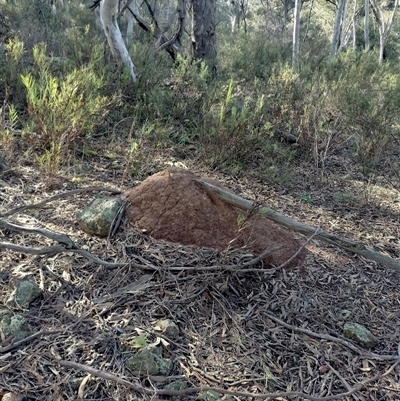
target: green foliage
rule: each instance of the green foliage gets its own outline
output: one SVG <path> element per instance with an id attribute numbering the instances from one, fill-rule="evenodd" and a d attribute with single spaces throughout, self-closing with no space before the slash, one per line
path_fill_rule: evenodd
<path id="1" fill-rule="evenodd" d="M 0 145 L 3 150 L 9 150 L 13 147 L 15 139 L 14 133 L 17 128 L 19 120 L 18 117 L 18 112 L 13 104 L 7 104 L 5 101 L 4 106 L 0 108 Z"/>
<path id="2" fill-rule="evenodd" d="M 367 173 L 378 161 L 383 152 L 392 141 L 399 138 L 398 113 L 398 106 L 400 102 L 400 84 L 398 78 L 400 72 L 398 68 L 386 63 L 378 67 L 375 57 L 368 55 L 355 59 L 354 55 L 342 55 L 341 62 L 346 64 L 346 73 L 342 74 L 340 78 L 332 88 L 332 98 L 338 114 L 341 118 L 342 132 L 346 137 L 354 139 L 354 151 Z"/>
<path id="3" fill-rule="evenodd" d="M 44 44 L 34 46 L 33 55 L 36 67 L 36 78 L 31 72 L 20 76 L 25 87 L 28 106 L 29 120 L 26 127 L 26 136 L 34 145 L 38 149 L 43 149 L 44 153 L 39 156 L 38 160 L 47 176 L 51 177 L 57 173 L 57 168 L 74 140 L 91 134 L 104 116 L 108 112 L 109 99 L 99 93 L 103 83 L 101 78 L 94 74 L 92 70 L 85 68 L 75 69 L 62 78 L 58 78 L 51 73 L 49 63 L 46 58 L 46 48 Z"/>
<path id="4" fill-rule="evenodd" d="M 283 185 L 290 177 L 283 166 L 300 158 L 314 158 L 315 166 L 322 167 L 337 144 L 346 144 L 367 173 L 375 166 L 390 144 L 399 139 L 399 120 L 397 110 L 400 99 L 399 68 L 394 64 L 377 65 L 376 48 L 369 55 L 357 50 L 340 53 L 332 63 L 327 61 L 334 9 L 333 5 L 314 4 L 316 11 L 302 14 L 301 69 L 296 73 L 291 67 L 290 25 L 284 30 L 280 16 L 270 27 L 265 7 L 259 4 L 248 17 L 248 32 L 231 31 L 227 14 L 221 14 L 218 41 L 219 66 L 217 76 L 213 77 L 204 63 L 194 62 L 187 55 L 190 49 L 190 37 L 184 37 L 178 58 L 174 63 L 165 51 L 154 53 L 154 39 L 137 27 L 128 50 L 139 70 L 140 80 L 133 86 L 129 74 L 122 73 L 110 63 L 107 44 L 94 25 L 94 18 L 83 2 L 69 2 L 69 11 L 62 11 L 53 16 L 47 0 L 26 3 L 6 2 L 2 11 L 12 26 L 6 52 L 0 55 L 1 93 L 5 99 L 2 110 L 1 137 L 3 142 L 11 141 L 14 127 L 23 124 L 25 136 L 37 153 L 37 160 L 48 175 L 54 175 L 74 142 L 99 128 L 104 132 L 114 131 L 112 137 L 116 144 L 120 135 L 127 146 L 122 158 L 125 162 L 124 177 L 138 174 L 145 159 L 145 152 L 150 148 L 178 150 L 177 155 L 189 149 L 191 154 L 213 167 L 236 172 L 255 165 L 263 177 Z M 297 135 L 298 142 L 293 146 L 284 142 L 280 133 Z M 115 94 L 121 94 L 125 101 L 111 110 L 109 106 Z M 399 50 L 394 39 L 387 45 L 393 58 Z M 371 41 L 375 43 L 375 28 L 371 25 Z M 393 30 L 393 39 L 400 31 L 395 22 Z M 271 11 L 279 3 L 270 3 Z M 28 25 L 37 27 L 33 34 Z M 322 11 L 325 18 L 315 18 Z M 32 25 L 26 23 L 29 17 Z"/>
<path id="5" fill-rule="evenodd" d="M 24 102 L 23 93 L 23 87 L 20 79 L 20 75 L 23 70 L 23 58 L 25 50 L 24 45 L 17 37 L 8 39 L 4 53 L 0 53 L 0 72 L 1 76 L 0 85 L 0 92 L 5 100 L 14 104 L 19 108 L 23 106 Z"/>
<path id="6" fill-rule="evenodd" d="M 225 95 L 210 99 L 210 105 L 203 110 L 203 119 L 200 123 L 202 128 L 199 139 L 202 145 L 202 157 L 207 160 L 215 167 L 227 168 L 235 171 L 243 169 L 255 156 L 263 150 L 271 128 L 266 119 L 265 97 L 261 94 L 257 98 L 246 96 L 245 89 L 237 85 L 236 88 L 232 78 L 225 88 Z"/>
<path id="7" fill-rule="evenodd" d="M 313 203 L 314 199 L 312 195 L 309 193 L 305 193 L 301 194 L 300 202 L 301 201 L 303 203 L 309 204 Z"/>
<path id="8" fill-rule="evenodd" d="M 222 44 L 220 49 L 221 69 L 221 74 L 231 76 L 234 74 L 235 78 L 239 80 L 245 79 L 245 80 L 257 78 L 262 79 L 268 79 L 274 66 L 283 64 L 290 61 L 291 53 L 291 47 L 284 44 L 278 41 L 267 41 L 261 33 L 252 36 L 246 35 L 242 32 L 237 32 L 234 38 Z"/>
<path id="9" fill-rule="evenodd" d="M 129 344 L 131 348 L 136 349 L 144 349 L 148 347 L 147 339 L 147 335 L 145 334 L 138 336 L 133 338 L 130 342 Z"/>

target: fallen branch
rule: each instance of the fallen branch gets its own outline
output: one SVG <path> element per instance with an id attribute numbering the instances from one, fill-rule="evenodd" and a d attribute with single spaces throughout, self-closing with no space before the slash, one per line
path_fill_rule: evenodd
<path id="1" fill-rule="evenodd" d="M 332 336 L 327 334 L 316 333 L 310 330 L 298 327 L 291 325 L 276 317 L 270 314 L 266 313 L 265 314 L 268 318 L 282 326 L 288 329 L 298 333 L 302 333 L 315 338 L 331 341 L 338 343 L 346 347 L 362 356 L 377 360 L 384 361 L 396 361 L 400 362 L 400 355 L 380 355 L 375 353 L 369 352 L 362 350 L 352 343 L 343 339 L 339 337 Z"/>
<path id="2" fill-rule="evenodd" d="M 195 270 L 199 271 L 210 270 L 222 270 L 238 272 L 243 272 L 252 271 L 254 270 L 245 268 L 257 263 L 263 258 L 281 248 L 280 246 L 266 249 L 263 253 L 252 260 L 242 265 L 220 265 L 196 267 L 178 266 L 169 266 L 161 267 L 151 264 L 143 260 L 144 265 L 133 262 L 118 263 L 108 262 L 101 259 L 87 251 L 77 247 L 69 236 L 44 229 L 36 228 L 29 228 L 13 224 L 0 219 L 0 227 L 19 232 L 31 233 L 45 236 L 58 242 L 58 244 L 38 248 L 14 244 L 7 242 L 0 242 L 0 249 L 7 249 L 21 253 L 35 255 L 53 255 L 59 253 L 75 253 L 80 255 L 93 262 L 108 268 L 119 268 L 129 266 L 145 270 L 160 271 L 161 269 L 171 271 L 190 271 Z M 271 274 L 283 266 L 272 269 L 255 269 L 255 271 L 259 271 Z M 295 257 L 302 248 L 293 256 Z"/>
<path id="3" fill-rule="evenodd" d="M 193 387 L 178 391 L 161 389 L 160 390 L 147 388 L 114 375 L 79 363 L 63 360 L 58 360 L 59 366 L 69 367 L 86 372 L 94 376 L 113 381 L 126 386 L 141 394 L 149 395 L 153 396 L 164 395 L 180 397 L 184 397 L 190 394 L 209 391 L 214 391 L 221 394 L 230 395 L 238 397 L 246 397 L 250 398 L 263 399 L 267 398 L 274 399 L 281 397 L 300 397 L 300 399 L 315 401 L 327 401 L 343 399 L 359 391 L 368 385 L 381 379 L 390 374 L 399 363 L 399 358 L 384 374 L 379 374 L 350 389 L 346 392 L 325 397 L 318 397 L 295 391 L 268 393 L 254 393 L 238 391 L 227 390 L 217 387 Z"/>
<path id="4" fill-rule="evenodd" d="M 24 254 L 39 255 L 53 255 L 59 253 L 75 253 L 84 257 L 93 262 L 108 268 L 119 268 L 129 266 L 145 270 L 150 270 L 158 272 L 162 269 L 166 271 L 205 271 L 222 270 L 234 272 L 253 272 L 251 271 L 263 272 L 271 274 L 280 269 L 280 267 L 271 269 L 244 269 L 237 265 L 231 265 L 195 266 L 166 266 L 162 267 L 153 265 L 148 263 L 142 265 L 134 262 L 118 263 L 108 262 L 99 258 L 87 251 L 79 248 L 67 248 L 62 244 L 53 245 L 40 248 L 29 247 L 6 242 L 0 242 L 0 249 L 7 249 Z"/>
<path id="5" fill-rule="evenodd" d="M 67 235 L 61 234 L 51 231 L 45 229 L 37 228 L 30 228 L 17 225 L 0 219 L 0 227 L 11 230 L 11 231 L 24 232 L 32 234 L 36 234 L 44 236 L 48 238 L 56 241 L 60 244 L 65 245 L 66 247 L 71 249 L 75 247 L 74 243 Z"/>
<path id="6" fill-rule="evenodd" d="M 279 250 L 283 248 L 283 246 L 278 246 L 274 247 L 270 247 L 265 250 L 259 255 L 251 260 L 245 263 L 241 266 L 242 269 L 252 266 L 258 263 L 274 252 Z"/>
<path id="7" fill-rule="evenodd" d="M 0 214 L 0 217 L 7 217 L 20 212 L 31 209 L 35 209 L 43 207 L 47 203 L 63 198 L 80 193 L 89 192 L 99 192 L 103 191 L 105 192 L 109 192 L 113 194 L 121 194 L 122 192 L 121 190 L 109 188 L 101 187 L 88 187 L 86 188 L 81 188 L 65 192 L 62 192 L 43 200 L 43 201 L 33 204 L 22 206 L 17 207 L 6 212 Z"/>
<path id="8" fill-rule="evenodd" d="M 259 206 L 255 203 L 202 180 L 196 180 L 196 182 L 208 191 L 217 196 L 224 201 L 234 206 L 247 210 L 252 210 L 257 209 L 259 214 L 273 221 L 290 229 L 306 234 L 311 235 L 315 234 L 315 238 L 319 239 L 334 245 L 353 253 L 358 254 L 368 259 L 373 260 L 385 266 L 400 272 L 400 261 L 392 258 L 365 246 L 365 245 L 346 239 L 338 237 L 332 234 L 316 228 L 294 220 L 267 207 Z"/>
<path id="9" fill-rule="evenodd" d="M 281 269 L 285 267 L 291 263 L 303 250 L 307 245 L 319 232 L 319 227 L 306 241 L 297 251 L 297 252 L 285 262 L 279 266 L 278 265 L 278 269 Z"/>
<path id="10" fill-rule="evenodd" d="M 60 330 L 56 330 L 52 331 L 41 330 L 41 331 L 35 333 L 29 336 L 24 338 L 17 342 L 16 342 L 4 347 L 0 347 L 0 354 L 3 353 L 7 352 L 19 347 L 21 345 L 25 343 L 29 342 L 38 337 L 42 337 L 46 335 L 57 334 L 61 331 Z"/>
<path id="11" fill-rule="evenodd" d="M 124 267 L 130 265 L 139 268 L 143 268 L 143 266 L 137 264 L 131 263 L 118 263 L 108 262 L 101 259 L 93 255 L 89 252 L 85 250 L 77 248 L 67 248 L 61 244 L 43 247 L 44 248 L 36 248 L 18 245 L 10 243 L 4 242 L 0 242 L 0 248 L 7 249 L 17 252 L 25 254 L 38 255 L 51 255 L 68 252 L 72 253 L 76 253 L 81 255 L 93 262 L 109 268 L 117 268 Z"/>

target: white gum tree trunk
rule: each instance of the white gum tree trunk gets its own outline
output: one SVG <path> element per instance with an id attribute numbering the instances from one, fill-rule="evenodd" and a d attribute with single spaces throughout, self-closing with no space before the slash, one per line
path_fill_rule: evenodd
<path id="1" fill-rule="evenodd" d="M 126 39 L 127 43 L 129 43 L 131 42 L 133 37 L 134 19 L 131 13 L 128 13 L 127 16 L 128 21 L 127 25 L 126 34 Z"/>
<path id="2" fill-rule="evenodd" d="M 365 0 L 364 5 L 364 37 L 365 49 L 367 52 L 370 48 L 369 23 L 369 14 L 370 16 L 369 9 L 370 2 L 369 0 Z"/>
<path id="3" fill-rule="evenodd" d="M 300 16 L 302 3 L 301 0 L 295 0 L 294 18 L 293 37 L 292 60 L 292 67 L 295 71 L 299 71 L 300 37 Z"/>
<path id="4" fill-rule="evenodd" d="M 111 52 L 116 63 L 127 68 L 134 83 L 137 81 L 137 75 L 135 71 L 136 69 L 129 54 L 125 44 L 117 21 L 119 0 L 103 0 L 100 4 L 100 17 L 104 32 L 106 36 Z"/>
<path id="5" fill-rule="evenodd" d="M 380 42 L 379 53 L 379 64 L 383 63 L 384 55 L 384 51 L 394 20 L 395 15 L 397 11 L 399 0 L 394 1 L 392 13 L 390 14 L 389 19 L 387 23 L 385 21 L 384 14 L 381 8 L 376 4 L 374 0 L 369 0 L 378 25 Z"/>
<path id="6" fill-rule="evenodd" d="M 336 54 L 339 48 L 340 44 L 340 40 L 341 36 L 340 32 L 343 27 L 343 20 L 344 12 L 346 4 L 346 0 L 340 0 L 336 14 L 334 28 L 333 36 L 331 44 L 330 55 L 330 59 L 332 60 Z"/>

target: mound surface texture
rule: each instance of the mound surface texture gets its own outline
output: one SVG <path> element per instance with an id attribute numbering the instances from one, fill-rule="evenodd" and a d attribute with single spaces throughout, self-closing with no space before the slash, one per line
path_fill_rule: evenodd
<path id="1" fill-rule="evenodd" d="M 300 243 L 294 238 L 293 234 L 270 221 L 258 215 L 248 218 L 241 226 L 239 222 L 246 216 L 246 212 L 227 204 L 202 188 L 195 182 L 199 177 L 189 170 L 174 168 L 169 168 L 151 176 L 127 193 L 129 204 L 126 213 L 129 222 L 136 228 L 145 232 L 155 238 L 183 244 L 211 248 L 221 251 L 229 248 L 236 248 L 245 247 L 254 253 L 259 254 L 269 247 L 276 246 L 284 247 L 266 258 L 265 262 L 272 265 L 279 265 L 287 261 L 300 247 Z M 304 251 L 290 265 L 300 265 L 305 256 Z M 209 183 L 222 187 L 216 180 L 201 178 Z"/>

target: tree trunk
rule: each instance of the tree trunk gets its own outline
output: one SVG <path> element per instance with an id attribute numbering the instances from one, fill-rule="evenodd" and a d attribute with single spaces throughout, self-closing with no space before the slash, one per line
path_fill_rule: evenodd
<path id="1" fill-rule="evenodd" d="M 132 41 L 133 36 L 134 18 L 131 13 L 128 13 L 127 18 L 128 22 L 127 20 L 126 37 L 126 42 L 128 43 Z"/>
<path id="2" fill-rule="evenodd" d="M 295 71 L 299 71 L 299 62 L 300 40 L 300 17 L 302 2 L 301 0 L 295 0 L 294 17 L 293 38 L 292 61 L 292 66 Z"/>
<path id="3" fill-rule="evenodd" d="M 392 25 L 393 25 L 394 17 L 398 8 L 399 0 L 395 0 L 393 7 L 392 13 L 386 26 L 384 16 L 382 11 L 380 7 L 375 4 L 374 0 L 369 0 L 376 20 L 378 25 L 380 41 L 379 56 L 379 64 L 381 64 L 383 60 L 384 56 L 384 49 L 389 36 Z"/>
<path id="4" fill-rule="evenodd" d="M 352 45 L 354 52 L 356 49 L 356 42 L 357 38 L 356 33 L 356 23 L 357 5 L 357 0 L 354 0 L 354 6 L 352 20 Z"/>
<path id="5" fill-rule="evenodd" d="M 185 0 L 179 0 L 175 12 L 167 16 L 165 25 L 162 30 L 159 23 L 154 16 L 154 10 L 151 10 L 153 17 L 152 23 L 147 21 L 141 16 L 136 2 L 125 5 L 125 6 L 136 21 L 139 27 L 143 29 L 157 39 L 156 48 L 153 54 L 164 49 L 169 54 L 174 61 L 176 60 L 183 33 L 186 16 L 186 5 Z M 171 27 L 175 20 L 177 17 L 177 27 L 175 32 L 169 39 L 166 35 L 165 32 Z M 123 7 L 122 11 L 124 11 Z"/>
<path id="6" fill-rule="evenodd" d="M 135 67 L 132 61 L 122 37 L 122 35 L 117 21 L 119 0 L 103 0 L 100 4 L 100 17 L 104 32 L 106 36 L 111 52 L 116 63 L 121 66 L 125 66 L 128 70 L 134 83 L 138 79 L 135 71 Z"/>
<path id="7" fill-rule="evenodd" d="M 364 257 L 375 261 L 385 266 L 400 272 L 400 261 L 392 258 L 356 242 L 343 238 L 338 237 L 332 234 L 311 226 L 302 223 L 292 219 L 269 208 L 260 206 L 223 189 L 201 180 L 195 181 L 208 191 L 210 191 L 224 201 L 239 208 L 252 211 L 257 211 L 260 215 L 288 228 L 305 234 L 312 235 L 316 238 L 328 243 L 335 245 L 350 252 L 358 254 Z"/>
<path id="8" fill-rule="evenodd" d="M 214 74 L 216 73 L 217 65 L 216 60 L 217 56 L 216 37 L 216 0 L 190 0 L 190 4 L 192 19 L 192 47 L 194 59 L 204 61 L 207 65 L 210 71 Z"/>
<path id="9" fill-rule="evenodd" d="M 349 28 L 350 30 L 350 23 L 348 27 L 346 26 L 348 10 L 348 1 L 346 1 L 345 4 L 343 12 L 341 28 L 339 43 L 338 52 L 339 52 L 347 45 L 346 38 L 346 33 L 347 35 Z"/>
<path id="10" fill-rule="evenodd" d="M 239 29 L 240 25 L 240 9 L 238 0 L 232 0 L 234 1 L 230 1 L 231 7 L 231 17 L 230 15 L 231 23 L 231 31 L 234 32 L 234 31 Z"/>
<path id="11" fill-rule="evenodd" d="M 340 0 L 338 8 L 336 14 L 333 36 L 331 45 L 330 54 L 330 59 L 332 60 L 337 52 L 339 48 L 340 44 L 340 39 L 341 35 L 340 34 L 342 26 L 344 12 L 345 8 L 346 0 Z"/>
<path id="12" fill-rule="evenodd" d="M 368 51 L 370 47 L 369 32 L 369 1 L 371 0 L 365 0 L 364 11 L 364 36 L 365 50 Z"/>

